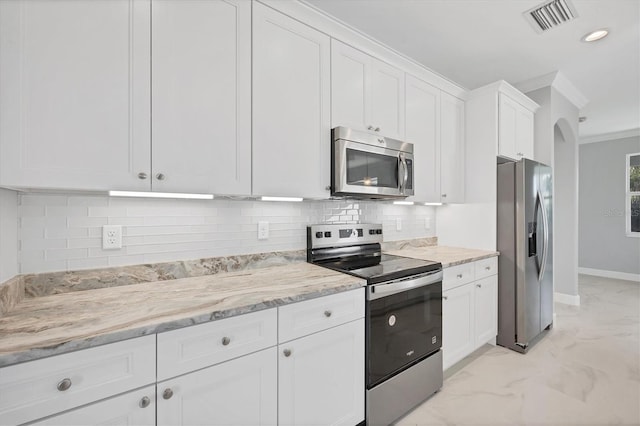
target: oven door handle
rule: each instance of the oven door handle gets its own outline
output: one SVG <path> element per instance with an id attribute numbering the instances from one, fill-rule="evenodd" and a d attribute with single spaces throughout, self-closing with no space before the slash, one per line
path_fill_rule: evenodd
<path id="1" fill-rule="evenodd" d="M 389 282 L 367 286 L 367 300 L 373 300 L 402 292 L 436 283 L 442 281 L 443 275 L 443 271 L 439 271 L 431 273 Z"/>

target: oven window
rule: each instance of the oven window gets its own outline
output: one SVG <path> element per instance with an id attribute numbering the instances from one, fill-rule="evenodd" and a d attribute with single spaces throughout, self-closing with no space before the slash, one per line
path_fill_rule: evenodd
<path id="1" fill-rule="evenodd" d="M 369 367 L 368 386 L 372 387 L 389 377 L 401 371 L 410 364 L 436 351 L 441 347 L 442 333 L 442 283 L 438 282 L 430 285 L 395 294 L 368 302 L 367 311 L 368 320 L 367 328 L 368 361 Z"/>
<path id="2" fill-rule="evenodd" d="M 399 188 L 398 173 L 398 157 L 378 154 L 346 148 L 347 185 L 396 188 Z"/>

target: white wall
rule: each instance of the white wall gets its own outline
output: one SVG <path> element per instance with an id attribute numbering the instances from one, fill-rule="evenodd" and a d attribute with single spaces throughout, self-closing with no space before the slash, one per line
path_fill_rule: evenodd
<path id="1" fill-rule="evenodd" d="M 17 231 L 18 219 L 17 215 L 18 207 L 18 197 L 16 192 L 0 188 L 0 285 L 4 282 L 18 274 L 18 252 Z"/>
<path id="2" fill-rule="evenodd" d="M 264 202 L 259 201 L 130 199 L 101 196 L 22 194 L 19 198 L 19 260 L 21 273 L 32 273 L 84 269 L 263 252 L 306 249 L 306 225 L 318 223 L 354 222 L 383 223 L 384 238 L 388 241 L 435 236 L 435 207 L 394 205 L 388 202 L 358 201 L 313 201 L 298 203 Z M 123 225 L 123 248 L 119 250 L 101 250 L 101 227 L 106 224 Z M 263 220 L 270 222 L 270 239 L 257 240 L 257 222 Z M 401 231 L 396 231 L 396 221 L 401 218 Z M 428 217 L 431 229 L 424 229 Z"/>
<path id="3" fill-rule="evenodd" d="M 579 267 L 584 268 L 633 274 L 640 276 L 640 238 L 626 237 L 625 195 L 625 182 L 626 155 L 640 152 L 640 137 L 634 137 L 579 145 L 580 174 L 579 211 Z"/>

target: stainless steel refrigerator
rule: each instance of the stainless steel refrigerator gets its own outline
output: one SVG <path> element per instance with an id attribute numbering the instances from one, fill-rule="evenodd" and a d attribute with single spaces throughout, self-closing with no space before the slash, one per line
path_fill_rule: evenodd
<path id="1" fill-rule="evenodd" d="M 527 159 L 511 162 L 498 165 L 497 218 L 497 244 L 500 254 L 498 264 L 498 327 L 497 344 L 524 353 L 544 335 L 544 331 L 550 329 L 553 321 L 552 206 L 552 172 L 549 166 Z"/>

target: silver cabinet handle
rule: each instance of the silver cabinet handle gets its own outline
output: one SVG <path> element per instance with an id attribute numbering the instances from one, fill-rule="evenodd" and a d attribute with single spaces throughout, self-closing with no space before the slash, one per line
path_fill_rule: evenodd
<path id="1" fill-rule="evenodd" d="M 71 387 L 72 383 L 71 379 L 69 378 L 65 378 L 57 384 L 57 389 L 60 391 L 65 391 L 69 389 Z"/>
<path id="2" fill-rule="evenodd" d="M 332 311 L 331 310 L 328 310 L 324 311 L 325 318 L 326 317 L 331 317 L 332 313 Z"/>
<path id="3" fill-rule="evenodd" d="M 141 408 L 145 408 L 149 406 L 150 404 L 150 398 L 146 396 L 145 396 L 140 400 L 139 405 Z"/>
<path id="4" fill-rule="evenodd" d="M 457 274 L 457 278 L 460 279 L 464 276 L 461 274 Z"/>
<path id="5" fill-rule="evenodd" d="M 225 337 L 222 338 L 222 344 L 225 346 L 229 345 L 231 341 L 231 339 L 230 338 L 225 336 Z"/>
<path id="6" fill-rule="evenodd" d="M 166 400 L 170 399 L 173 395 L 174 394 L 171 388 L 166 388 L 163 392 L 162 397 Z"/>
<path id="7" fill-rule="evenodd" d="M 486 271 L 487 269 L 487 271 L 491 269 L 491 267 L 490 266 L 486 266 L 485 269 Z"/>
<path id="8" fill-rule="evenodd" d="M 372 125 L 368 125 L 367 128 L 369 130 L 374 130 L 374 127 Z"/>
<path id="9" fill-rule="evenodd" d="M 380 127 L 376 127 L 373 129 L 375 132 L 379 132 L 380 131 Z"/>
<path id="10" fill-rule="evenodd" d="M 478 288 L 482 288 L 482 285 L 480 284 L 476 284 L 477 289 Z"/>
<path id="11" fill-rule="evenodd" d="M 289 349 L 285 349 L 284 348 L 283 353 L 285 357 L 290 357 L 292 353 L 293 352 Z"/>
<path id="12" fill-rule="evenodd" d="M 138 172 L 138 178 L 142 180 L 147 179 L 148 175 L 148 174 L 144 172 L 140 172 L 139 174 Z"/>
<path id="13" fill-rule="evenodd" d="M 448 300 L 448 296 L 443 296 L 442 299 L 444 300 Z"/>
<path id="14" fill-rule="evenodd" d="M 447 196 L 446 192 L 445 194 L 441 194 L 441 197 L 446 198 Z"/>
<path id="15" fill-rule="evenodd" d="M 166 176 L 164 174 L 160 173 L 159 172 L 156 176 L 156 179 L 161 181 L 164 180 L 165 180 Z"/>

